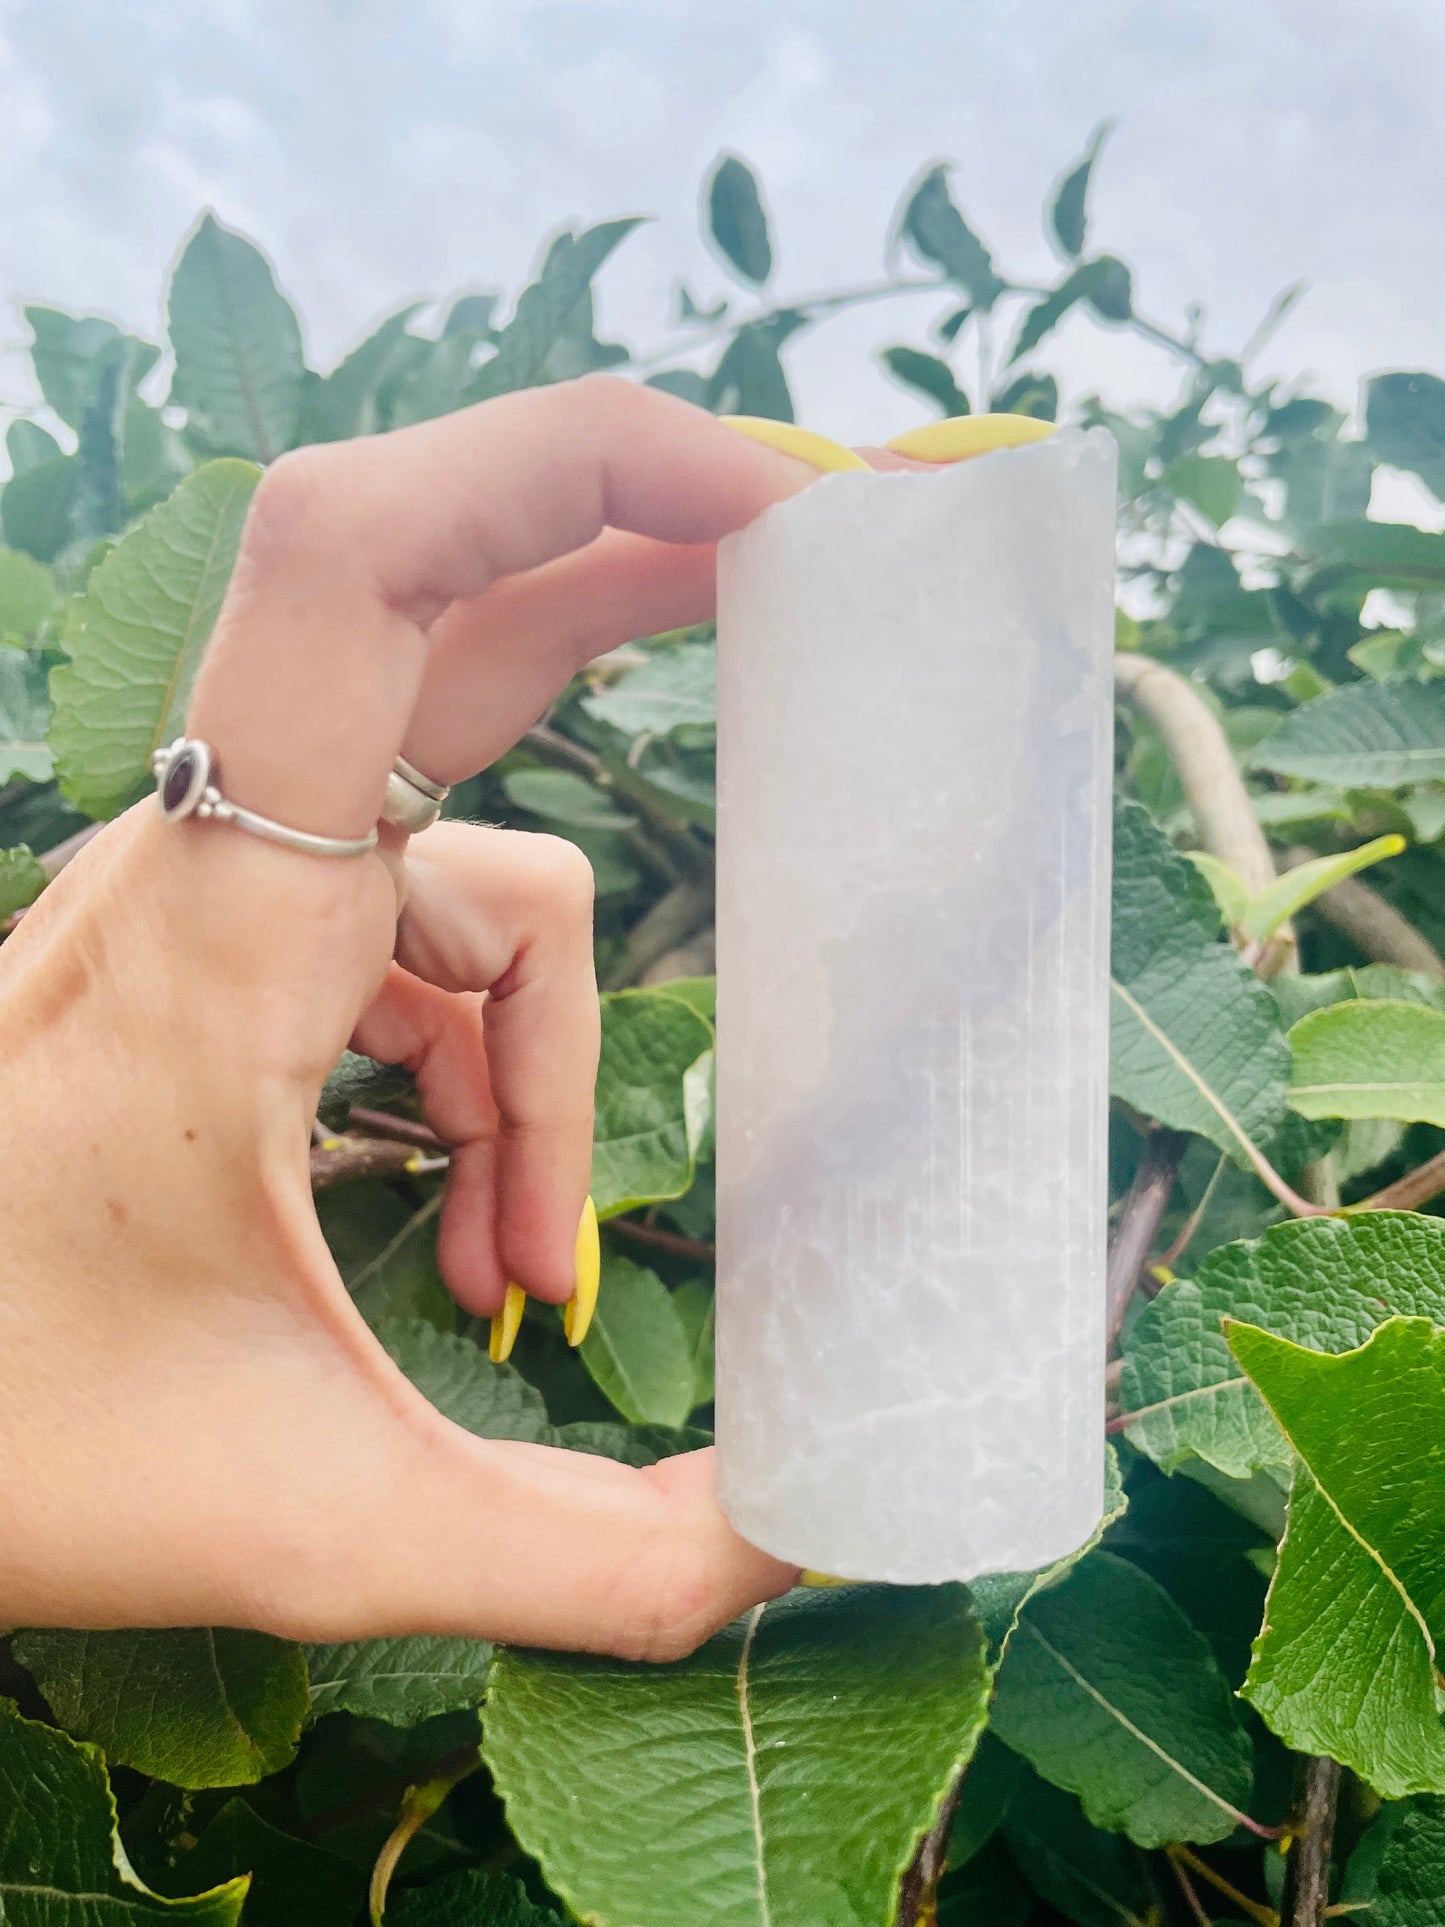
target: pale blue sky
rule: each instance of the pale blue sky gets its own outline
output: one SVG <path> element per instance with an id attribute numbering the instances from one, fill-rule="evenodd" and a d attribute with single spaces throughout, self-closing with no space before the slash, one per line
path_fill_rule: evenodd
<path id="1" fill-rule="evenodd" d="M 928 160 L 954 159 L 959 200 L 999 256 L 1021 274 L 1049 269 L 1037 213 L 1044 188 L 1105 114 L 1121 117 L 1095 193 L 1095 236 L 1136 266 L 1141 306 L 1173 325 L 1193 295 L 1209 300 L 1213 343 L 1235 347 L 1274 293 L 1299 276 L 1314 288 L 1270 353 L 1279 369 L 1309 371 L 1347 402 L 1362 371 L 1399 365 L 1444 367 L 1445 6 L 1432 0 L 752 0 L 0 0 L 0 283 L 15 295 L 104 311 L 153 331 L 166 264 L 200 204 L 261 239 L 305 317 L 313 357 L 324 363 L 388 306 L 462 285 L 516 287 L 548 228 L 633 210 L 661 217 L 604 271 L 602 325 L 633 339 L 658 335 L 678 270 L 706 297 L 724 281 L 696 241 L 697 179 L 720 147 L 739 149 L 760 167 L 773 209 L 782 295 L 877 275 L 888 214 L 902 185 Z M 893 338 L 920 339 L 927 312 L 870 310 L 833 326 L 792 362 L 801 416 L 832 433 L 872 437 L 923 416 L 923 407 L 868 371 L 868 350 Z M 1099 383 L 1119 398 L 1159 385 L 1149 352 L 1078 322 L 1065 329 L 1056 359 L 1073 388 Z M 24 399 L 12 358 L 0 370 L 0 400 Z"/>

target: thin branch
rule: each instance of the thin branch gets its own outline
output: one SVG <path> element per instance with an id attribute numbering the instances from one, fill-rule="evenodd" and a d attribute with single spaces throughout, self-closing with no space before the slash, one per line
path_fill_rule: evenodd
<path id="1" fill-rule="evenodd" d="M 1202 1222 L 1227 1161 L 1221 1153 L 1201 1196 L 1199 1203 L 1187 1219 L 1172 1244 L 1158 1257 L 1157 1265 L 1172 1270 L 1192 1242 Z"/>
<path id="2" fill-rule="evenodd" d="M 714 900 L 711 880 L 700 878 L 675 885 L 649 908 L 629 932 L 624 956 L 608 977 L 603 988 L 616 989 L 635 983 L 654 963 L 712 922 Z"/>
<path id="3" fill-rule="evenodd" d="M 712 323 L 693 328 L 630 364 L 641 372 L 692 352 L 733 331 L 742 323 L 765 324 L 789 313 L 803 312 L 813 319 L 870 302 L 919 292 L 958 293 L 957 285 L 943 278 L 895 278 L 853 289 L 830 290 L 765 307 L 746 315 L 727 315 Z"/>
<path id="4" fill-rule="evenodd" d="M 938 1884 L 944 1870 L 948 1842 L 967 1771 L 966 1766 L 942 1803 L 933 1824 L 924 1835 L 902 1880 L 896 1917 L 897 1927 L 923 1927 L 934 1921 Z"/>
<path id="5" fill-rule="evenodd" d="M 1268 842 L 1257 820 L 1223 727 L 1198 690 L 1181 675 L 1148 657 L 1123 652 L 1115 657 L 1116 683 L 1121 694 L 1153 723 L 1160 733 L 1182 785 L 1203 847 L 1237 874 L 1253 897 L 1274 883 L 1277 875 Z"/>
<path id="6" fill-rule="evenodd" d="M 372 1927 L 381 1927 L 391 1881 L 405 1848 L 426 1823 L 436 1814 L 458 1784 L 480 1769 L 480 1752 L 470 1748 L 468 1757 L 424 1784 L 409 1786 L 402 1799 L 396 1825 L 384 1844 L 374 1866 L 369 1889 L 369 1917 Z"/>
<path id="7" fill-rule="evenodd" d="M 420 1147 L 393 1139 L 341 1136 L 324 1139 L 310 1148 L 310 1171 L 313 1190 L 327 1189 L 337 1184 L 369 1178 L 427 1174 L 444 1168 L 448 1160 L 443 1156 L 431 1156 Z"/>
<path id="8" fill-rule="evenodd" d="M 608 768 L 603 759 L 542 722 L 531 727 L 520 740 L 543 760 L 582 776 L 599 788 L 621 800 L 645 822 L 648 833 L 670 864 L 690 876 L 710 868 L 710 851 L 684 828 L 680 828 L 663 802 L 655 796 L 646 781 L 623 768 Z"/>
<path id="9" fill-rule="evenodd" d="M 709 1264 L 716 1263 L 716 1249 L 714 1244 L 631 1219 L 623 1217 L 610 1220 L 608 1229 L 629 1238 L 639 1244 L 678 1256 Z"/>
<path id="10" fill-rule="evenodd" d="M 1400 1210 L 1417 1210 L 1424 1204 L 1445 1191 L 1445 1150 L 1358 1204 L 1350 1207 L 1351 1211 L 1395 1209 Z"/>
<path id="11" fill-rule="evenodd" d="M 448 1153 L 450 1147 L 430 1127 L 417 1121 L 356 1104 L 350 1108 L 349 1122 L 374 1136 L 388 1138 L 438 1154 Z"/>
<path id="12" fill-rule="evenodd" d="M 1188 1134 L 1158 1127 L 1148 1134 L 1117 1228 L 1109 1244 L 1107 1268 L 1108 1334 L 1111 1346 L 1117 1338 L 1129 1303 L 1144 1271 L 1189 1141 Z"/>
<path id="13" fill-rule="evenodd" d="M 1190 1912 L 1201 1927 L 1213 1927 L 1213 1921 L 1200 1900 L 1187 1871 L 1171 1849 L 1167 1857 Z"/>
<path id="14" fill-rule="evenodd" d="M 1286 1909 L 1290 1927 L 1321 1927 L 1328 1904 L 1332 1843 L 1342 1768 L 1334 1761 L 1322 1756 L 1311 1756 L 1304 1761 L 1301 1772 L 1301 1816 L 1291 1857 Z"/>
<path id="15" fill-rule="evenodd" d="M 1222 1875 L 1218 1873 L 1186 1845 L 1180 1843 L 1168 1847 L 1168 1856 L 1205 1880 L 1260 1927 L 1280 1927 L 1280 1917 L 1272 1908 L 1245 1895 Z"/>

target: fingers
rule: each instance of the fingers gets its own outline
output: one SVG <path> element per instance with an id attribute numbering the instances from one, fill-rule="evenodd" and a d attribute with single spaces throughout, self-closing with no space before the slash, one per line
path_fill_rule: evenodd
<path id="1" fill-rule="evenodd" d="M 663 393 L 617 380 L 591 379 L 515 394 L 383 437 L 294 451 L 266 473 L 253 504 L 236 572 L 193 696 L 187 726 L 216 747 L 223 786 L 237 801 L 291 824 L 334 836 L 363 835 L 379 813 L 387 771 L 405 736 L 425 669 L 425 631 L 453 601 L 477 599 L 498 578 L 534 569 L 592 543 L 607 527 L 682 545 L 708 545 L 815 478 L 804 465 L 743 438 L 704 412 Z"/>
<path id="2" fill-rule="evenodd" d="M 564 1303 L 574 1293 L 574 1248 L 590 1177 L 594 1088 L 599 1044 L 599 1009 L 592 961 L 592 869 L 575 846 L 553 837 L 448 823 L 411 841 L 395 968 L 357 1029 L 358 1048 L 413 1068 L 432 1127 L 454 1147 L 440 1229 L 439 1254 L 444 1275 L 461 1305 L 482 1316 L 499 1311 L 508 1281 L 549 1302 Z"/>

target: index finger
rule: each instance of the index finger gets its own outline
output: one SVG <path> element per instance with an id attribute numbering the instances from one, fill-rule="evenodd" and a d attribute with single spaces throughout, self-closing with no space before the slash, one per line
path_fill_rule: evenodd
<path id="1" fill-rule="evenodd" d="M 492 582 L 582 548 L 608 527 L 680 544 L 712 544 L 816 478 L 810 466 L 739 436 L 706 412 L 670 395 L 613 378 L 592 377 L 511 395 L 379 438 L 295 450 L 270 469 L 257 490 L 231 586 L 192 698 L 187 728 L 213 745 L 228 796 L 283 822 L 331 837 L 360 837 L 375 821 L 421 685 L 429 625 L 452 601 L 479 597 Z"/>

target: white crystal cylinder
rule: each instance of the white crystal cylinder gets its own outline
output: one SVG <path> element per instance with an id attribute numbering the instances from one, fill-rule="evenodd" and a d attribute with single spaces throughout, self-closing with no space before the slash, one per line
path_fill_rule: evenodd
<path id="1" fill-rule="evenodd" d="M 1103 1496 L 1108 920 L 1115 457 L 1108 433 L 1072 431 L 929 473 L 830 474 L 725 542 L 719 556 L 717 1444 L 720 1499 L 739 1532 L 776 1556 L 849 1578 L 921 1583 L 1041 1566 L 1085 1541 L 1100 1520 Z"/>

